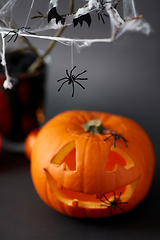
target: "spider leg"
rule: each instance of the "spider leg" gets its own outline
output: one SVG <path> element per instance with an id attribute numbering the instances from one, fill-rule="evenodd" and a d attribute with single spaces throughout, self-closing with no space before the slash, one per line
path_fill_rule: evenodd
<path id="1" fill-rule="evenodd" d="M 72 94 L 72 98 L 74 95 L 74 82 L 72 82 L 72 87 L 73 91 Z"/>
<path id="2" fill-rule="evenodd" d="M 76 80 L 88 80 L 88 78 L 76 78 Z"/>
<path id="3" fill-rule="evenodd" d="M 116 143 L 116 138 L 114 136 L 114 149 L 116 146 L 115 141 Z"/>
<path id="4" fill-rule="evenodd" d="M 13 36 L 17 35 L 16 36 L 14 40 L 15 43 L 18 37 L 18 33 L 15 34 Z"/>
<path id="5" fill-rule="evenodd" d="M 68 79 L 69 78 L 66 77 L 62 78 L 56 81 L 58 82 L 62 80 Z"/>
<path id="6" fill-rule="evenodd" d="M 109 202 L 108 203 L 101 199 L 99 200 L 105 204 L 100 204 L 100 206 L 109 207 L 111 206 Z"/>
<path id="7" fill-rule="evenodd" d="M 113 136 L 111 134 L 110 136 L 104 139 L 104 141 L 105 141 Z"/>
<path id="8" fill-rule="evenodd" d="M 27 41 L 29 41 L 25 36 L 21 36 Z"/>
<path id="9" fill-rule="evenodd" d="M 17 33 L 14 31 L 10 31 L 6 34 L 5 35 L 3 38 L 7 37 L 10 33 L 15 33 L 11 36 L 15 36 L 13 35 Z"/>
<path id="10" fill-rule="evenodd" d="M 121 138 L 124 142 L 126 146 L 127 148 L 128 146 L 127 144 L 128 140 L 124 138 L 121 134 L 119 134 L 119 138 Z"/>
<path id="11" fill-rule="evenodd" d="M 100 13 L 98 13 L 98 20 L 100 20 Z"/>
<path id="12" fill-rule="evenodd" d="M 31 27 L 23 27 L 20 29 L 25 29 L 26 30 L 27 29 L 31 29 Z"/>
<path id="13" fill-rule="evenodd" d="M 117 205 L 117 207 L 123 211 L 124 212 L 126 211 Z"/>
<path id="14" fill-rule="evenodd" d="M 109 207 L 111 207 L 109 205 L 105 204 L 100 204 L 100 206 Z"/>
<path id="15" fill-rule="evenodd" d="M 100 199 L 101 202 L 105 203 L 105 206 L 109 204 L 110 203 L 106 203 L 104 200 Z"/>
<path id="16" fill-rule="evenodd" d="M 75 82 L 84 89 L 86 88 L 81 84 L 75 80 L 74 82 Z"/>
<path id="17" fill-rule="evenodd" d="M 103 195 L 108 202 L 110 203 L 109 199 L 104 195 Z"/>
<path id="18" fill-rule="evenodd" d="M 122 192 L 120 192 L 119 196 L 116 202 L 118 202 L 120 199 Z"/>
<path id="19" fill-rule="evenodd" d="M 86 70 L 85 70 L 74 77 L 77 79 L 77 77 L 85 73 L 86 72 L 88 71 Z"/>
<path id="20" fill-rule="evenodd" d="M 7 42 L 7 43 L 11 41 L 12 39 L 16 34 L 15 32 L 9 39 Z M 5 37 L 10 34 L 8 32 L 8 34 L 3 37 Z M 10 30 L 10 32 L 11 32 L 11 31 Z"/>
<path id="21" fill-rule="evenodd" d="M 60 91 L 63 85 L 67 82 L 69 81 L 67 80 L 63 82 L 59 88 L 58 91 Z"/>
<path id="22" fill-rule="evenodd" d="M 71 77 L 68 72 L 68 70 L 66 70 L 66 73 L 69 79 Z"/>
<path id="23" fill-rule="evenodd" d="M 9 39 L 7 42 L 7 43 L 10 42 L 15 35 L 14 33 Z"/>
<path id="24" fill-rule="evenodd" d="M 128 202 L 121 202 L 116 205 L 123 204 L 128 204 Z"/>
<path id="25" fill-rule="evenodd" d="M 26 31 L 28 33 L 32 35 L 36 35 L 37 34 L 32 32 Z"/>
<path id="26" fill-rule="evenodd" d="M 10 33 L 12 32 L 10 31 L 6 34 L 5 34 L 3 38 L 7 37 L 9 34 Z"/>
<path id="27" fill-rule="evenodd" d="M 109 15 L 104 13 L 103 15 L 109 18 Z"/>
<path id="28" fill-rule="evenodd" d="M 116 197 L 115 191 L 113 191 L 114 197 L 114 201 L 117 202 Z"/>
<path id="29" fill-rule="evenodd" d="M 104 25 L 105 23 L 105 22 L 102 14 L 100 14 L 101 19 L 103 23 Z"/>
<path id="30" fill-rule="evenodd" d="M 127 144 L 128 140 L 126 140 L 126 139 L 122 137 L 123 140 L 127 148 L 129 146 Z"/>
<path id="31" fill-rule="evenodd" d="M 73 72 L 76 67 L 75 65 L 72 70 L 70 72 L 70 77 L 71 77 Z"/>

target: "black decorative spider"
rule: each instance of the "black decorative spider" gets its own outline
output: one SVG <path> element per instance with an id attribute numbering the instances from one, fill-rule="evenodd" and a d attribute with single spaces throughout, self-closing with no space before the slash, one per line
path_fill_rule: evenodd
<path id="1" fill-rule="evenodd" d="M 17 28 L 19 29 L 9 31 L 4 37 L 4 38 L 8 36 L 10 33 L 14 33 L 9 39 L 7 42 L 11 41 L 14 36 L 15 36 L 14 43 L 16 41 L 19 35 L 20 34 L 25 32 L 30 34 L 34 35 L 36 34 L 28 31 L 26 30 L 31 28 L 29 27 L 20 27 L 22 28 Z M 28 39 L 24 36 L 22 36 L 24 39 L 28 41 Z"/>
<path id="2" fill-rule="evenodd" d="M 99 200 L 105 204 L 101 204 L 100 206 L 110 207 L 110 213 L 112 216 L 112 208 L 116 209 L 116 207 L 117 207 L 123 211 L 124 212 L 126 211 L 119 206 L 121 204 L 128 204 L 128 202 L 119 202 L 122 192 L 120 192 L 119 196 L 116 200 L 116 196 L 114 190 L 113 192 L 114 196 L 114 200 L 112 201 L 110 201 L 104 194 L 104 196 L 106 200 L 107 201 L 105 201 L 101 199 Z"/>
<path id="3" fill-rule="evenodd" d="M 126 146 L 127 147 L 129 146 L 127 144 L 128 140 L 123 137 L 122 134 L 118 134 L 117 131 L 106 131 L 108 130 L 104 131 L 106 136 L 107 135 L 109 136 L 103 140 L 105 141 L 110 138 L 113 137 L 114 137 L 114 147 L 116 147 L 116 144 L 115 143 L 117 139 L 122 139 Z"/>
<path id="4" fill-rule="evenodd" d="M 72 70 L 71 70 L 69 75 L 68 70 L 66 70 L 67 77 L 65 77 L 61 79 L 57 80 L 57 82 L 61 81 L 66 79 L 67 80 L 63 82 L 58 90 L 59 91 L 60 91 L 63 85 L 67 82 L 68 82 L 68 85 L 72 84 L 73 91 L 72 94 L 72 98 L 74 95 L 74 83 L 76 83 L 84 89 L 86 88 L 77 81 L 78 80 L 86 80 L 89 78 L 78 78 L 78 77 L 86 72 L 86 70 L 82 72 L 77 75 L 76 76 L 72 74 L 74 69 L 77 67 L 75 65 Z"/>
<path id="5" fill-rule="evenodd" d="M 104 13 L 105 8 L 105 4 L 110 3 L 112 4 L 114 8 L 116 8 L 118 4 L 121 0 L 117 0 L 117 2 L 115 3 L 111 2 L 113 1 L 109 1 L 105 2 L 104 0 L 96 0 L 98 1 L 100 5 L 99 6 L 99 10 L 97 11 L 98 15 L 98 20 L 102 20 L 103 24 L 105 24 L 105 22 L 103 16 L 109 17 L 109 15 Z"/>
<path id="6" fill-rule="evenodd" d="M 108 2 L 104 2 L 104 0 L 99 0 L 97 1 L 101 4 L 99 6 L 99 10 L 97 11 L 98 15 L 98 20 L 102 20 L 103 24 L 105 24 L 105 22 L 103 16 L 103 15 L 109 17 L 108 15 L 104 13 L 105 7 L 105 3 L 110 3 Z"/>

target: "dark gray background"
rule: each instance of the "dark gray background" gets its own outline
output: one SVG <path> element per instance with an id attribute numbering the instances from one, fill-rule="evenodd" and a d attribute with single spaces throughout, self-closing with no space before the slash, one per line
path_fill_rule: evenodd
<path id="1" fill-rule="evenodd" d="M 76 86 L 75 95 L 73 99 L 71 96 L 71 89 L 68 85 L 64 86 L 60 92 L 57 92 L 59 85 L 56 80 L 65 76 L 65 70 L 71 68 L 71 53 L 70 48 L 58 43 L 51 54 L 52 60 L 49 71 L 52 75 L 48 79 L 46 90 L 46 100 L 45 105 L 46 121 L 56 114 L 69 109 L 79 109 L 92 110 L 116 113 L 133 119 L 139 123 L 146 131 L 149 135 L 153 143 L 156 157 L 156 162 L 155 173 L 152 186 L 149 193 L 143 202 L 131 211 L 121 215 L 104 219 L 90 220 L 92 219 L 73 219 L 62 215 L 51 209 L 43 203 L 34 190 L 30 176 L 29 167 L 29 163 L 22 153 L 9 153 L 5 151 L 1 151 L 0 167 L 0 239 L 5 240 L 60 239 L 73 240 L 86 239 L 127 239 L 156 240 L 160 239 L 160 217 L 159 202 L 160 196 L 159 191 L 160 179 L 159 175 L 160 169 L 160 153 L 159 149 L 160 143 L 160 112 L 159 108 L 160 104 L 160 82 L 159 78 L 160 72 L 160 18 L 159 7 L 160 5 L 158 0 L 136 0 L 136 7 L 139 13 L 144 15 L 144 18 L 151 24 L 153 31 L 148 37 L 140 33 L 131 33 L 123 35 L 117 42 L 110 44 L 94 44 L 89 48 L 85 48 L 79 53 L 74 52 L 74 63 L 77 67 L 77 73 L 87 69 L 87 73 L 88 81 L 84 84 L 87 89 L 84 90 Z M 91 27 L 89 30 L 85 23 L 83 29 L 78 26 L 75 30 L 71 25 L 64 33 L 63 36 L 67 36 L 102 37 L 106 36 L 104 29 L 109 28 L 107 21 L 105 26 L 100 22 L 97 21 L 97 15 L 92 18 L 96 28 Z M 33 40 L 40 49 L 44 49 L 47 42 L 49 41 Z M 39 0 L 39 11 L 43 11 L 43 4 Z M 67 1 L 65 3 L 67 7 Z"/>

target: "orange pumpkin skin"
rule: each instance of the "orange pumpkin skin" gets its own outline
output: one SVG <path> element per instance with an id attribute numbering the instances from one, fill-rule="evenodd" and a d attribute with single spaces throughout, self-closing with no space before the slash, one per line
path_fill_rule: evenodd
<path id="1" fill-rule="evenodd" d="M 74 217 L 92 217 L 90 218 L 104 217 L 129 211 L 144 199 L 150 188 L 154 171 L 155 159 L 152 145 L 148 136 L 140 126 L 132 120 L 124 117 L 112 114 L 99 112 L 73 111 L 67 111 L 56 116 L 43 126 L 37 136 L 31 155 L 31 175 L 36 191 L 43 201 L 51 207 L 64 214 Z M 114 137 L 110 137 L 105 141 L 105 133 L 97 134 L 85 131 L 84 124 L 96 119 L 100 120 L 104 128 L 110 131 L 114 130 L 121 134 L 128 141 L 126 145 L 122 138 L 116 139 L 116 144 L 114 147 Z M 114 200 L 114 194 L 119 205 L 110 207 Z"/>
<path id="2" fill-rule="evenodd" d="M 37 129 L 33 129 L 26 137 L 24 143 L 24 151 L 25 155 L 28 159 L 29 161 L 30 159 L 31 151 L 32 151 L 37 135 L 39 131 L 39 128 L 35 128 Z"/>

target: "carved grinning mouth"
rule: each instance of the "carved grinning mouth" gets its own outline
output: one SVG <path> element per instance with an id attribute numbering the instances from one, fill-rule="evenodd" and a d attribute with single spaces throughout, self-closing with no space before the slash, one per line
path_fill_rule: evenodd
<path id="1" fill-rule="evenodd" d="M 54 196 L 62 202 L 70 206 L 75 206 L 84 208 L 95 209 L 106 208 L 109 206 L 102 206 L 102 202 L 101 200 L 105 201 L 107 197 L 108 201 L 114 201 L 114 193 L 117 200 L 121 192 L 120 202 L 128 202 L 135 190 L 137 186 L 139 181 L 139 177 L 135 180 L 129 184 L 121 188 L 115 190 L 112 192 L 103 194 L 106 195 L 101 198 L 97 198 L 96 194 L 91 194 L 80 192 L 76 192 L 68 189 L 64 187 L 59 187 L 56 181 L 47 169 L 45 169 L 50 189 Z M 76 147 L 74 141 L 62 148 L 52 160 L 51 163 L 57 167 L 57 168 L 63 164 L 65 165 L 65 171 L 76 171 Z M 116 172 L 117 168 L 117 163 L 127 169 L 134 167 L 134 164 L 132 160 L 127 154 L 117 147 L 112 146 L 110 153 L 107 160 L 106 168 L 106 172 Z"/>
<path id="2" fill-rule="evenodd" d="M 57 199 L 66 204 L 69 206 L 75 206 L 83 208 L 96 209 L 104 208 L 108 208 L 110 206 L 100 206 L 102 205 L 102 201 L 100 200 L 106 201 L 105 197 L 101 198 L 101 200 L 96 197 L 96 194 L 88 194 L 80 192 L 76 192 L 65 188 L 64 187 L 60 189 L 60 188 L 57 187 L 57 183 L 56 182 L 48 171 L 45 169 L 49 185 L 51 191 Z M 138 179 L 124 187 L 116 190 L 114 191 L 117 199 L 119 197 L 120 193 L 122 193 L 121 195 L 120 202 L 128 202 L 131 197 L 133 194 L 138 184 L 139 180 L 139 177 Z M 114 196 L 113 192 L 109 193 L 106 193 L 105 196 L 110 200 L 108 201 L 112 201 L 114 200 Z"/>

